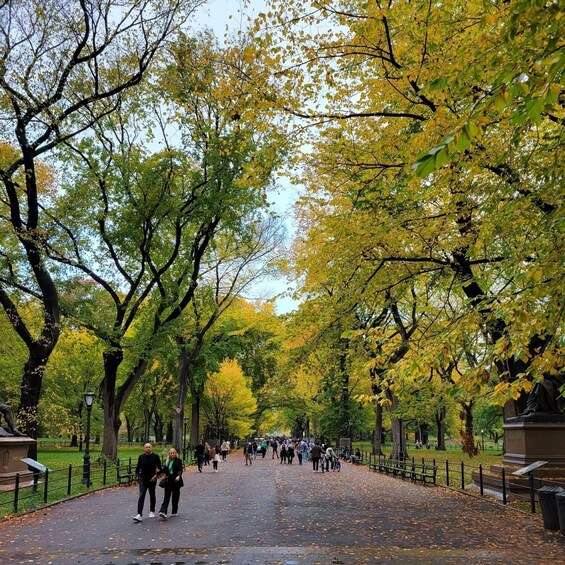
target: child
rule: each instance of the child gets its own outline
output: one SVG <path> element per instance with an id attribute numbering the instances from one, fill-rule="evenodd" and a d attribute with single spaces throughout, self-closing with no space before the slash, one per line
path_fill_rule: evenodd
<path id="1" fill-rule="evenodd" d="M 218 451 L 216 451 L 213 457 L 213 468 L 214 472 L 218 472 L 218 463 L 220 460 L 220 455 Z"/>

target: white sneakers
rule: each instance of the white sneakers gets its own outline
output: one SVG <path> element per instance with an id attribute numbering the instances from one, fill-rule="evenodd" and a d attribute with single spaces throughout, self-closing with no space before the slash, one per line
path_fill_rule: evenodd
<path id="1" fill-rule="evenodd" d="M 141 514 L 138 514 L 132 518 L 136 522 L 142 522 L 142 518 Z M 162 520 L 167 520 L 167 514 L 163 512 L 159 512 L 159 518 Z M 149 514 L 149 518 L 153 518 L 155 517 L 155 513 L 154 512 L 150 512 Z M 177 516 L 176 512 L 175 514 L 172 514 L 172 516 Z"/>

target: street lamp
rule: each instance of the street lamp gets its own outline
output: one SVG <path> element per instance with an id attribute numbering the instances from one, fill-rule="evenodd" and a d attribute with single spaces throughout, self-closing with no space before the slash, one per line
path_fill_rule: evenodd
<path id="1" fill-rule="evenodd" d="M 481 429 L 481 435 L 482 451 L 486 450 L 485 449 L 484 436 L 484 429 Z"/>
<path id="2" fill-rule="evenodd" d="M 87 423 L 85 439 L 85 447 L 83 467 L 83 483 L 88 487 L 92 484 L 90 480 L 90 451 L 89 453 L 90 435 L 91 412 L 95 397 L 95 393 L 91 392 L 84 393 L 84 399 L 87 409 Z"/>
<path id="3" fill-rule="evenodd" d="M 186 462 L 187 458 L 187 454 L 186 437 L 186 433 L 188 421 L 188 417 L 184 417 L 183 420 L 184 427 L 183 430 L 183 458 Z"/>

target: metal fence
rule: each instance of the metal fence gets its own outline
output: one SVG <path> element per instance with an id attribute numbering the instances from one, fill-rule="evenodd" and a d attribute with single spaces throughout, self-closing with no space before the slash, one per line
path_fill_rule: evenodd
<path id="1" fill-rule="evenodd" d="M 521 509 L 527 510 L 532 513 L 536 513 L 539 503 L 538 490 L 546 486 L 565 488 L 565 483 L 537 477 L 533 471 L 523 476 L 519 476 L 509 472 L 501 465 L 498 472 L 485 471 L 482 465 L 472 465 L 463 461 L 457 464 L 446 461 L 442 462 L 421 458 L 421 464 L 437 466 L 436 485 L 450 488 L 487 497 L 492 501 L 504 504 L 515 503 Z M 368 453 L 363 456 L 362 462 L 378 469 L 378 456 Z M 416 465 L 420 464 L 419 458 L 412 457 L 406 461 L 407 465 Z"/>
<path id="2" fill-rule="evenodd" d="M 71 465 L 67 468 L 52 470 L 47 469 L 43 472 L 23 473 L 17 473 L 14 477 L 0 479 L 0 519 L 9 515 L 32 510 L 47 504 L 59 501 L 94 489 L 125 482 L 130 482 L 133 478 L 131 457 L 127 462 L 122 463 L 118 462 L 114 463 L 105 460 L 101 462 L 93 462 L 87 465 Z"/>

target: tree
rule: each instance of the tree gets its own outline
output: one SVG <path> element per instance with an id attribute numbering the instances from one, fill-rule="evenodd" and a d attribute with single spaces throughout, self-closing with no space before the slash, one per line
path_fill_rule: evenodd
<path id="1" fill-rule="evenodd" d="M 41 159 L 46 159 L 54 148 L 84 133 L 102 118 L 112 113 L 119 104 L 123 93 L 140 82 L 163 43 L 192 10 L 201 4 L 201 0 L 141 0 L 125 11 L 121 2 L 106 0 L 94 3 L 84 0 L 70 2 L 9 0 L 4 2 L 0 14 L 0 39 L 2 46 L 0 60 L 0 124 L 2 138 L 14 148 L 9 158 L 3 159 L 0 174 L 3 189 L 4 227 L 10 230 L 10 246 L 3 248 L 0 284 L 0 301 L 13 327 L 28 349 L 28 357 L 22 377 L 19 413 L 28 435 L 37 437 L 37 411 L 44 369 L 60 335 L 59 295 L 45 252 L 45 244 L 49 237 L 43 212 L 51 195 L 41 191 Z M 16 296 L 20 291 L 32 296 L 42 305 L 41 322 L 35 327 L 28 324 L 18 307 Z"/>
<path id="2" fill-rule="evenodd" d="M 101 356 L 102 344 L 85 330 L 63 325 L 61 336 L 45 371 L 44 380 L 44 390 L 39 407 L 42 434 L 51 437 L 71 436 L 71 446 L 77 446 L 82 449 L 83 425 L 83 417 L 86 413 L 84 402 L 84 394 L 89 391 L 98 391 L 100 383 L 103 365 Z M 93 425 L 99 425 L 100 416 L 99 401 L 93 407 Z"/>
<path id="3" fill-rule="evenodd" d="M 178 335 L 182 315 L 189 305 L 201 309 L 195 302 L 198 284 L 214 293 L 216 302 L 209 317 L 195 328 L 195 334 L 188 336 L 187 355 L 197 359 L 202 337 L 237 293 L 253 279 L 251 263 L 267 261 L 278 244 L 278 227 L 256 211 L 265 207 L 265 193 L 278 158 L 277 140 L 261 140 L 264 133 L 253 119 L 241 124 L 233 120 L 232 103 L 225 92 L 220 99 L 213 95 L 215 89 L 228 88 L 220 77 L 215 85 L 208 38 L 200 42 L 181 37 L 176 47 L 188 60 L 202 61 L 204 66 L 182 84 L 182 95 L 165 80 L 176 80 L 173 67 L 151 90 L 123 100 L 120 108 L 94 128 L 94 136 L 69 145 L 64 157 L 71 182 L 65 185 L 65 194 L 50 211 L 53 227 L 59 236 L 49 244 L 49 257 L 61 264 L 61 274 L 71 285 L 83 287 L 83 277 L 87 275 L 104 295 L 104 308 L 95 308 L 87 295 L 65 305 L 66 311 L 108 344 L 104 353 L 104 378 L 101 385 L 105 414 L 103 454 L 114 459 L 121 408 L 147 369 L 153 350 L 168 335 Z M 150 156 L 135 138 L 147 139 L 155 121 L 162 126 L 164 150 Z M 184 132 L 178 149 L 169 144 L 169 128 L 174 124 Z M 183 408 L 182 403 L 175 422 L 174 442 L 181 438 Z M 157 112 L 148 116 L 140 108 L 152 105 Z M 180 395 L 186 394 L 181 375 Z M 131 348 L 125 347 L 135 332 Z M 244 113 L 242 101 L 237 107 Z M 131 358 L 124 359 L 126 350 Z"/>
<path id="4" fill-rule="evenodd" d="M 387 292 L 410 278 L 423 288 L 432 279 L 437 289 L 435 300 L 452 324 L 481 323 L 488 352 L 478 370 L 489 371 L 492 394 L 509 398 L 560 367 L 563 289 L 555 283 L 563 276 L 557 256 L 563 229 L 557 215 L 564 195 L 555 187 L 563 185 L 562 151 L 562 105 L 556 94 L 563 71 L 563 58 L 557 47 L 557 28 L 546 19 L 560 9 L 543 10 L 532 2 L 507 3 L 500 6 L 479 1 L 436 5 L 420 2 L 382 4 L 378 2 L 315 2 L 313 10 L 296 1 L 263 17 L 271 23 L 262 34 L 267 61 L 288 84 L 276 101 L 279 107 L 318 126 L 310 129 L 302 176 L 307 192 L 301 203 L 300 216 L 308 234 L 296 249 L 312 248 L 307 265 L 331 266 L 331 274 L 321 280 L 347 281 L 350 293 Z M 431 147 L 435 148 L 415 167 L 424 180 L 414 175 L 413 160 Z M 525 402 L 522 396 L 516 406 L 508 406 L 507 416 L 518 413 Z M 537 28 L 543 29 L 531 42 L 525 31 Z M 332 30 L 322 35 L 309 33 L 320 26 Z M 459 298 L 459 310 L 451 311 L 453 296 Z M 519 45 L 528 51 L 525 60 L 519 56 Z M 434 342 L 428 339 L 425 345 L 433 352 Z M 530 78 L 536 93 L 528 94 Z M 506 101 L 505 87 L 513 93 Z"/>
<path id="5" fill-rule="evenodd" d="M 204 412 L 209 426 L 215 433 L 215 437 L 225 439 L 229 437 L 237 437 L 242 438 L 248 436 L 253 429 L 253 415 L 256 409 L 256 403 L 248 382 L 241 369 L 236 361 L 226 361 L 222 363 L 219 371 L 211 375 L 205 386 L 206 398 L 204 405 Z"/>

